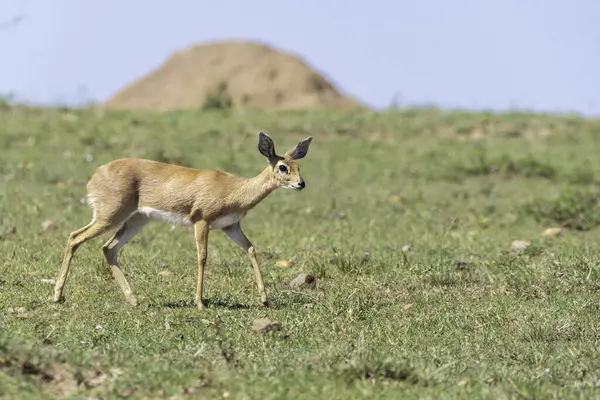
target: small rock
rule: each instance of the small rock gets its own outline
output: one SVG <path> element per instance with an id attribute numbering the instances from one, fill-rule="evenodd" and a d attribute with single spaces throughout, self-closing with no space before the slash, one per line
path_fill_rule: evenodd
<path id="1" fill-rule="evenodd" d="M 295 262 L 292 260 L 278 260 L 277 262 L 276 260 L 275 266 L 279 268 L 290 268 L 295 265 Z"/>
<path id="2" fill-rule="evenodd" d="M 54 221 L 50 220 L 45 220 L 47 221 L 42 222 L 41 226 L 43 230 L 47 230 L 54 229 L 58 228 L 58 224 Z"/>
<path id="3" fill-rule="evenodd" d="M 168 276 L 172 275 L 172 272 L 169 270 L 165 270 L 167 269 L 160 271 L 158 274 L 162 276 Z"/>
<path id="4" fill-rule="evenodd" d="M 13 315 L 17 318 L 27 318 L 28 316 L 28 314 L 26 312 L 26 308 L 24 307 L 11 307 L 9 308 L 8 309 L 8 313 Z"/>
<path id="5" fill-rule="evenodd" d="M 252 324 L 252 330 L 263 333 L 267 333 L 271 331 L 277 331 L 281 329 L 279 322 L 271 320 L 267 318 L 260 318 L 254 320 Z"/>
<path id="6" fill-rule="evenodd" d="M 406 252 L 410 251 L 411 247 L 408 245 L 404 245 L 402 248 L 402 252 L 406 253 Z"/>
<path id="7" fill-rule="evenodd" d="M 556 228 L 558 227 L 554 228 L 549 228 L 545 229 L 542 233 L 543 236 L 552 237 L 558 237 L 563 235 L 563 231 L 562 228 Z"/>
<path id="8" fill-rule="evenodd" d="M 511 244 L 511 248 L 515 250 L 523 250 L 528 247 L 530 246 L 530 242 L 522 240 L 514 240 Z"/>
<path id="9" fill-rule="evenodd" d="M 402 202 L 402 197 L 397 195 L 392 195 L 394 196 L 390 196 L 389 200 L 391 203 L 398 204 Z"/>
<path id="10" fill-rule="evenodd" d="M 370 253 L 369 251 L 365 251 L 365 252 L 361 260 L 361 263 L 365 263 L 369 262 L 370 258 Z"/>
<path id="11" fill-rule="evenodd" d="M 312 275 L 308 274 L 299 274 L 295 279 L 290 282 L 290 286 L 294 288 L 314 288 L 316 285 L 316 277 Z"/>

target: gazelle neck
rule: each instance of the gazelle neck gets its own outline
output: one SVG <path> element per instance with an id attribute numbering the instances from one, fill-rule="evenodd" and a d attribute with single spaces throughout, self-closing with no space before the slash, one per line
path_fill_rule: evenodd
<path id="1" fill-rule="evenodd" d="M 245 179 L 238 189 L 235 194 L 241 204 L 244 208 L 249 209 L 257 205 L 261 201 L 279 187 L 278 182 L 273 177 L 272 166 L 267 166 L 261 173 L 254 177 Z"/>

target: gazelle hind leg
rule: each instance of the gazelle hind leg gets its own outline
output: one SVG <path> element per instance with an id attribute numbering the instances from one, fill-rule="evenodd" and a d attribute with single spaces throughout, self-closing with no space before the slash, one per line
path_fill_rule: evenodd
<path id="1" fill-rule="evenodd" d="M 99 221 L 94 218 L 88 225 L 73 232 L 69 236 L 59 276 L 56 283 L 53 301 L 56 302 L 64 301 L 64 288 L 67 279 L 72 258 L 75 252 L 83 243 L 100 235 L 110 229 L 110 225 L 103 221 Z"/>
<path id="2" fill-rule="evenodd" d="M 241 224 L 238 222 L 223 229 L 224 232 L 228 237 L 232 241 L 244 250 L 248 255 L 255 273 L 256 282 L 260 297 L 264 306 L 268 306 L 268 300 L 267 295 L 262 277 L 262 274 L 257 260 L 255 248 L 248 238 L 245 235 L 241 228 Z"/>
<path id="3" fill-rule="evenodd" d="M 128 302 L 133 306 L 137 306 L 137 301 L 119 265 L 118 260 L 119 251 L 126 245 L 128 241 L 132 238 L 148 223 L 149 219 L 146 215 L 138 213 L 134 213 L 110 239 L 103 245 L 103 251 L 106 259 L 111 269 L 113 275 Z"/>

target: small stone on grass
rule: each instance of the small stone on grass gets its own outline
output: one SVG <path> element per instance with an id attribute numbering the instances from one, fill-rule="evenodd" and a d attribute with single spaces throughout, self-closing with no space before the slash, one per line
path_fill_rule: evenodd
<path id="1" fill-rule="evenodd" d="M 316 285 L 316 280 L 317 280 L 315 276 L 308 274 L 300 274 L 294 279 L 290 282 L 290 286 L 293 288 L 314 288 Z"/>
<path id="2" fill-rule="evenodd" d="M 530 246 L 530 242 L 522 240 L 514 240 L 511 244 L 511 248 L 515 250 L 523 250 Z"/>
<path id="3" fill-rule="evenodd" d="M 292 260 L 278 260 L 277 262 L 276 260 L 275 266 L 279 268 L 290 268 L 295 265 L 295 262 Z"/>
<path id="4" fill-rule="evenodd" d="M 50 220 L 45 220 L 47 221 L 42 222 L 41 226 L 43 230 L 57 229 L 58 228 L 58 224 L 54 221 Z"/>
<path id="5" fill-rule="evenodd" d="M 11 316 L 12 315 L 17 318 L 27 318 L 28 316 L 28 314 L 26 312 L 26 308 L 24 307 L 10 307 L 9 309 L 8 307 L 8 312 Z"/>
<path id="6" fill-rule="evenodd" d="M 558 237 L 563 235 L 563 231 L 562 228 L 554 227 L 556 228 L 549 228 L 545 229 L 542 233 L 543 236 L 552 237 Z"/>
<path id="7" fill-rule="evenodd" d="M 277 331 L 281 329 L 279 322 L 271 320 L 267 318 L 260 318 L 254 320 L 252 324 L 252 330 L 263 333 L 267 333 L 271 331 Z"/>

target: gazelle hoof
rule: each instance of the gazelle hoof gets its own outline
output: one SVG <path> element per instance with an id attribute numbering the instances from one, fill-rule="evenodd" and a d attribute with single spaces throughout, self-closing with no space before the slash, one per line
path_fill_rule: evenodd
<path id="1" fill-rule="evenodd" d="M 132 296 L 128 296 L 130 297 L 127 297 L 127 301 L 132 307 L 136 307 L 138 303 L 136 298 Z"/>
<path id="2" fill-rule="evenodd" d="M 64 303 L 65 301 L 66 300 L 64 295 L 55 295 L 53 299 L 53 302 L 56 303 Z"/>

